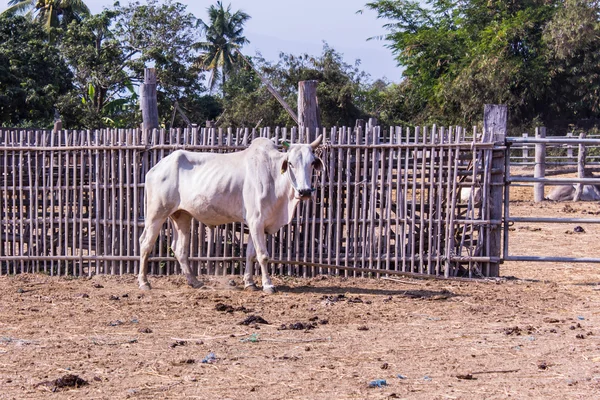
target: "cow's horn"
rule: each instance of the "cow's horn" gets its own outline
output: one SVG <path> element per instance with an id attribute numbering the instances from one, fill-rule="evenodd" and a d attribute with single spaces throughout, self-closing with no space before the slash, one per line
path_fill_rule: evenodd
<path id="1" fill-rule="evenodd" d="M 317 148 L 321 143 L 323 138 L 322 134 L 318 136 L 315 141 L 310 144 L 313 150 Z"/>

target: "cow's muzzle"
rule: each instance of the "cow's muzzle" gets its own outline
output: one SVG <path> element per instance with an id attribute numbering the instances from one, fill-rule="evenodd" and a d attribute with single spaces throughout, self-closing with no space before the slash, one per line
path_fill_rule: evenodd
<path id="1" fill-rule="evenodd" d="M 303 190 L 298 190 L 299 197 L 303 200 L 306 200 L 311 198 L 313 191 L 312 189 L 301 189 Z"/>

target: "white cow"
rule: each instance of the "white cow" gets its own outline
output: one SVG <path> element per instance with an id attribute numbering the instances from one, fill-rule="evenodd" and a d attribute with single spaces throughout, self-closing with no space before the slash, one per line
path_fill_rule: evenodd
<path id="1" fill-rule="evenodd" d="M 573 201 L 574 199 L 577 188 L 577 184 L 572 184 L 568 185 L 564 185 L 558 186 L 551 190 L 551 191 L 545 199 L 555 201 Z M 582 186 L 582 189 L 579 200 L 582 201 L 600 201 L 600 185 L 593 185 L 587 184 Z M 590 171 L 584 168 L 584 178 L 595 178 L 594 174 Z"/>
<path id="2" fill-rule="evenodd" d="M 479 187 L 473 188 L 469 187 L 459 188 L 460 192 L 460 203 L 465 203 L 466 205 L 470 201 L 472 202 L 472 206 L 477 206 L 481 204 L 481 188 Z"/>
<path id="3" fill-rule="evenodd" d="M 313 191 L 311 184 L 313 169 L 322 169 L 322 161 L 313 153 L 323 140 L 320 135 L 312 144 L 283 144 L 289 150 L 285 153 L 278 151 L 276 144 L 265 138 L 256 138 L 247 149 L 239 152 L 221 154 L 215 153 L 200 153 L 178 150 L 161 160 L 147 173 L 145 183 L 145 226 L 140 238 L 140 269 L 138 279 L 140 289 L 147 290 L 151 288 L 146 275 L 148 256 L 163 224 L 170 217 L 174 226 L 172 248 L 189 284 L 195 288 L 203 286 L 191 272 L 188 261 L 191 219 L 195 219 L 211 227 L 232 222 L 244 222 L 249 226 L 250 238 L 248 242 L 244 278 L 245 288 L 258 291 L 252 277 L 253 263 L 256 259 L 261 265 L 263 292 L 274 293 L 275 289 L 268 274 L 267 265 L 269 259 L 265 234 L 272 234 L 291 221 L 295 207 L 302 200 L 310 199 Z"/>
<path id="4" fill-rule="evenodd" d="M 547 200 L 558 201 L 560 202 L 565 201 L 573 201 L 577 187 L 577 185 L 564 185 L 555 187 L 549 194 L 546 198 Z M 579 200 L 582 201 L 600 201 L 600 191 L 597 185 L 583 185 L 581 194 Z"/>

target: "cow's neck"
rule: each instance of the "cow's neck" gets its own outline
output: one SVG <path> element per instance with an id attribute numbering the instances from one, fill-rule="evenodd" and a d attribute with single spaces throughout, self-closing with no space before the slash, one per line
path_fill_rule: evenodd
<path id="1" fill-rule="evenodd" d="M 272 228 L 280 229 L 280 227 L 290 223 L 293 217 L 295 209 L 300 201 L 296 196 L 296 194 L 287 171 L 283 173 L 280 172 L 280 167 L 285 157 L 280 158 L 282 159 L 276 161 L 278 165 L 275 171 L 277 171 L 276 184 L 276 198 L 281 200 L 279 203 L 279 216 L 277 225 L 280 225 Z"/>
<path id="2" fill-rule="evenodd" d="M 297 197 L 296 192 L 292 184 L 290 177 L 288 176 L 289 172 L 285 172 L 282 177 L 284 178 L 285 191 L 284 191 L 286 199 L 286 203 L 284 207 L 287 207 L 286 218 L 284 224 L 289 224 L 293 218 L 294 212 L 296 207 L 300 201 Z"/>

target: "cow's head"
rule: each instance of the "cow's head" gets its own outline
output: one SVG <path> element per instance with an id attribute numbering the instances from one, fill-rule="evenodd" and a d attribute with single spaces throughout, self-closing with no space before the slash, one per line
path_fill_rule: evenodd
<path id="1" fill-rule="evenodd" d="M 281 169 L 282 174 L 287 174 L 295 193 L 295 197 L 299 199 L 306 200 L 310 198 L 314 190 L 311 184 L 313 169 L 321 170 L 323 166 L 322 161 L 314 154 L 314 150 L 319 146 L 322 140 L 322 134 L 315 141 L 310 144 L 290 144 L 283 141 L 283 146 L 288 149 L 287 157 L 283 162 Z"/>

